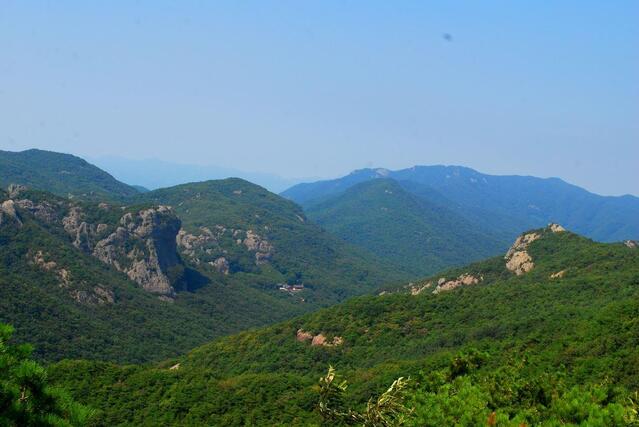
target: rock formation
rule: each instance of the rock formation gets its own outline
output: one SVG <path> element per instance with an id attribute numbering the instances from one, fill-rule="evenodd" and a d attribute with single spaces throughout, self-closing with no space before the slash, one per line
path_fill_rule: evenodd
<path id="1" fill-rule="evenodd" d="M 174 290 L 168 277 L 168 271 L 173 267 L 180 266 L 181 262 L 177 254 L 176 239 L 181 223 L 169 206 L 159 206 L 134 213 L 130 212 L 122 216 L 116 229 L 105 238 L 96 243 L 92 252 L 93 256 L 127 274 L 130 279 L 141 285 L 143 289 L 153 293 L 168 296 L 174 295 Z M 79 227 L 75 233 L 82 233 L 88 227 Z M 134 246 L 127 251 L 127 246 Z M 75 243 L 79 241 L 77 237 Z"/>
<path id="2" fill-rule="evenodd" d="M 475 285 L 483 281 L 483 276 L 477 277 L 471 274 L 467 273 L 463 273 L 456 278 L 451 280 L 447 280 L 443 277 L 438 280 L 438 284 L 433 291 L 434 295 L 443 291 L 449 291 L 457 288 L 463 286 Z"/>
<path id="3" fill-rule="evenodd" d="M 9 220 L 15 222 L 18 226 L 22 226 L 22 222 L 18 216 L 15 208 L 15 204 L 13 200 L 10 199 L 5 201 L 0 204 L 0 225 Z"/>
<path id="4" fill-rule="evenodd" d="M 344 343 L 344 339 L 339 336 L 334 336 L 330 342 L 322 333 L 315 335 L 301 329 L 298 329 L 296 336 L 297 341 L 304 342 L 310 341 L 311 346 L 319 346 L 330 347 L 339 346 Z"/>
<path id="5" fill-rule="evenodd" d="M 527 251 L 529 245 L 536 240 L 542 237 L 542 234 L 548 230 L 553 233 L 557 233 L 566 232 L 565 228 L 558 224 L 552 223 L 548 225 L 547 229 L 540 232 L 533 232 L 524 234 L 518 237 L 514 243 L 507 252 L 505 256 L 506 264 L 506 268 L 517 275 L 521 275 L 528 272 L 534 268 L 534 263 L 532 258 Z"/>
<path id="6" fill-rule="evenodd" d="M 239 246 L 253 255 L 257 266 L 270 262 L 273 252 L 273 246 L 267 239 L 251 229 L 247 230 L 232 228 L 228 228 L 218 224 L 210 228 L 201 226 L 198 231 L 191 232 L 181 229 L 176 238 L 178 247 L 185 258 L 196 265 L 207 264 L 222 274 L 230 274 L 229 264 L 234 260 L 230 258 L 229 252 L 237 252 L 237 248 L 230 248 L 231 245 Z M 268 226 L 263 227 L 268 232 Z"/>

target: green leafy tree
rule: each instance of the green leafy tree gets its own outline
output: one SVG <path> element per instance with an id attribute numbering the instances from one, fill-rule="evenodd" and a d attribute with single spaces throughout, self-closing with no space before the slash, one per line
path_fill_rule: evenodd
<path id="1" fill-rule="evenodd" d="M 409 380 L 401 377 L 394 381 L 389 388 L 376 399 L 370 398 L 364 411 L 360 412 L 345 408 L 344 401 L 344 395 L 348 387 L 346 380 L 340 380 L 334 368 L 330 365 L 326 376 L 320 378 L 320 388 L 319 411 L 326 424 L 332 425 L 340 423 L 350 425 L 355 424 L 367 427 L 378 427 L 395 426 L 403 424 L 406 416 L 410 412 L 404 404 L 406 388 Z"/>
<path id="2" fill-rule="evenodd" d="M 0 426 L 56 426 L 84 426 L 94 412 L 89 409 L 76 403 L 61 390 L 48 385 L 46 370 L 36 362 L 30 359 L 32 348 L 27 345 L 16 346 L 7 344 L 14 331 L 11 326 L 0 323 Z"/>

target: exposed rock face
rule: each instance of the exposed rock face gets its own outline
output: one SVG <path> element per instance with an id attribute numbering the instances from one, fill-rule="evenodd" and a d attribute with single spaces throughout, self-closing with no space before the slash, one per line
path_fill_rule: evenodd
<path id="1" fill-rule="evenodd" d="M 92 252 L 93 246 L 90 237 L 96 234 L 95 226 L 87 223 L 84 219 L 84 214 L 80 208 L 74 205 L 69 211 L 68 215 L 63 218 L 62 221 L 65 231 L 74 238 L 73 245 L 87 253 Z"/>
<path id="2" fill-rule="evenodd" d="M 344 343 L 344 339 L 342 337 L 336 336 L 330 341 L 321 333 L 314 336 L 314 335 L 301 329 L 299 329 L 296 334 L 296 340 L 302 342 L 306 342 L 310 341 L 311 346 L 319 346 L 332 347 L 341 345 Z"/>
<path id="3" fill-rule="evenodd" d="M 178 246 L 184 249 L 185 253 L 192 255 L 194 254 L 194 249 L 205 245 L 211 243 L 216 242 L 216 238 L 209 228 L 205 227 L 201 227 L 202 234 L 198 235 L 187 233 L 184 229 L 180 229 L 176 237 L 176 241 Z"/>
<path id="4" fill-rule="evenodd" d="M 476 276 L 466 273 L 459 275 L 456 279 L 448 280 L 444 278 L 440 278 L 436 287 L 433 291 L 434 295 L 435 294 L 445 291 L 449 291 L 457 288 L 463 286 L 468 286 L 477 284 L 483 281 L 483 276 L 476 277 Z"/>
<path id="5" fill-rule="evenodd" d="M 625 246 L 629 247 L 627 248 L 636 249 L 638 246 L 639 248 L 639 243 L 636 241 L 631 240 L 627 240 L 625 241 L 624 242 Z"/>
<path id="6" fill-rule="evenodd" d="M 0 203 L 0 225 L 9 220 L 15 222 L 18 226 L 22 226 L 22 222 L 18 216 L 15 208 L 15 204 L 13 200 L 10 199 Z"/>
<path id="7" fill-rule="evenodd" d="M 314 339 L 312 334 L 301 329 L 299 329 L 296 334 L 296 339 L 301 342 L 303 342 Z"/>
<path id="8" fill-rule="evenodd" d="M 57 263 L 53 261 L 46 261 L 44 255 L 42 251 L 37 251 L 35 255 L 33 255 L 33 259 L 32 259 L 34 264 L 47 271 L 49 271 L 57 267 Z"/>
<path id="9" fill-rule="evenodd" d="M 227 275 L 229 274 L 229 264 L 225 257 L 220 257 L 214 261 L 208 263 L 210 264 L 220 273 Z"/>
<path id="10" fill-rule="evenodd" d="M 180 221 L 168 206 L 159 206 L 134 213 L 127 213 L 121 218 L 118 226 L 115 231 L 95 244 L 92 254 L 102 261 L 125 273 L 134 281 L 142 286 L 145 290 L 162 295 L 170 296 L 174 295 L 174 290 L 167 275 L 169 269 L 181 263 L 177 254 L 176 237 L 181 225 Z M 137 243 L 128 253 L 125 248 L 127 242 Z M 79 232 L 83 232 L 83 228 L 78 228 Z"/>
<path id="11" fill-rule="evenodd" d="M 87 220 L 87 216 L 80 206 L 71 205 L 66 215 L 60 220 L 64 230 L 71 236 L 74 246 L 125 273 L 132 280 L 149 292 L 170 296 L 175 294 L 167 274 L 169 269 L 181 264 L 176 247 L 176 235 L 180 227 L 180 222 L 170 207 L 162 206 L 124 214 L 117 224 L 110 225 L 102 223 L 94 224 Z M 55 221 L 57 217 L 55 206 L 47 202 L 35 204 L 29 199 L 19 201 L 20 207 L 28 210 L 38 218 L 47 222 Z M 93 298 L 89 294 L 76 294 L 77 299 L 84 301 L 110 301 L 104 295 Z M 109 209 L 108 205 L 104 204 L 99 209 Z"/>
<path id="12" fill-rule="evenodd" d="M 533 261 L 531 257 L 527 251 L 523 250 L 514 252 L 508 259 L 507 257 L 506 268 L 513 272 L 517 275 L 521 275 L 533 269 L 534 265 Z"/>
<path id="13" fill-rule="evenodd" d="M 45 271 L 53 273 L 58 277 L 59 281 L 58 286 L 63 289 L 67 289 L 72 299 L 81 304 L 88 305 L 96 305 L 113 304 L 115 300 L 114 292 L 98 285 L 89 290 L 79 289 L 73 288 L 72 278 L 70 273 L 67 269 L 59 267 L 55 261 L 47 260 L 48 256 L 43 253 L 44 252 L 40 250 L 31 256 L 30 262 Z M 80 285 L 87 286 L 86 282 L 82 281 Z"/>
<path id="14" fill-rule="evenodd" d="M 534 232 L 532 233 L 524 234 L 518 237 L 505 256 L 506 264 L 506 268 L 518 275 L 523 274 L 531 270 L 534 266 L 533 261 L 527 251 L 529 244 L 541 237 L 541 234 Z"/>
<path id="15" fill-rule="evenodd" d="M 552 279 L 561 278 L 565 276 L 566 272 L 566 270 L 562 270 L 551 274 L 550 277 Z"/>
<path id="16" fill-rule="evenodd" d="M 74 290 L 70 292 L 72 298 L 81 304 L 88 305 L 97 305 L 114 304 L 114 295 L 112 291 L 103 288 L 99 286 L 95 286 L 92 292 L 83 290 Z"/>
<path id="17" fill-rule="evenodd" d="M 30 214 L 40 221 L 61 226 L 70 237 L 75 247 L 124 273 L 145 290 L 172 298 L 175 292 L 169 278 L 169 272 L 173 267 L 182 268 L 182 263 L 177 252 L 176 239 L 181 223 L 170 207 L 160 206 L 124 214 L 117 223 L 93 223 L 82 207 L 66 200 L 60 200 L 35 202 L 28 199 L 15 200 L 9 199 L 0 203 L 0 223 L 10 220 L 22 224 L 20 215 Z M 112 302 L 113 296 L 106 290 L 101 287 L 96 287 L 91 291 L 77 291 L 72 295 L 78 302 L 99 304 Z M 29 261 L 48 271 L 56 271 L 61 280 L 61 286 L 69 284 L 69 274 L 67 270 L 58 268 L 55 262 L 45 260 L 44 255 L 39 250 Z M 19 195 L 24 191 L 24 187 L 12 186 L 9 194 Z M 108 204 L 100 204 L 99 209 L 112 209 Z"/>
<path id="18" fill-rule="evenodd" d="M 17 197 L 19 194 L 27 190 L 27 187 L 23 185 L 17 184 L 10 184 L 7 189 L 9 197 L 13 199 Z"/>
<path id="19" fill-rule="evenodd" d="M 243 241 L 244 246 L 250 251 L 255 251 L 256 264 L 263 264 L 269 261 L 272 255 L 273 248 L 271 244 L 267 240 L 263 238 L 252 230 L 248 230 L 246 233 L 246 237 Z"/>
<path id="20" fill-rule="evenodd" d="M 420 294 L 421 293 L 425 290 L 432 287 L 433 286 L 432 282 L 428 282 L 424 284 L 412 284 L 414 283 L 409 284 L 409 288 L 411 295 L 415 296 Z"/>
<path id="21" fill-rule="evenodd" d="M 517 275 L 521 275 L 528 272 L 534 268 L 534 263 L 527 250 L 530 244 L 536 240 L 542 237 L 542 233 L 546 233 L 548 230 L 553 233 L 561 233 L 566 231 L 565 228 L 558 224 L 550 223 L 546 229 L 541 232 L 533 232 L 524 234 L 518 237 L 505 256 L 506 264 L 506 268 Z"/>
<path id="22" fill-rule="evenodd" d="M 46 201 L 36 204 L 32 201 L 28 199 L 15 200 L 16 205 L 22 209 L 29 211 L 33 215 L 39 220 L 49 224 L 54 223 L 57 219 L 57 215 L 56 207 L 52 204 Z"/>
<path id="23" fill-rule="evenodd" d="M 229 263 L 233 260 L 229 260 L 229 252 L 236 252 L 236 249 L 230 249 L 231 245 L 243 246 L 246 251 L 253 252 L 256 266 L 270 262 L 273 252 L 273 246 L 268 240 L 251 229 L 247 230 L 231 228 L 229 229 L 219 224 L 210 228 L 201 226 L 198 231 L 190 232 L 183 229 L 179 231 L 176 240 L 181 253 L 196 265 L 207 264 L 224 274 L 229 274 Z M 268 226 L 264 226 L 265 231 L 269 230 Z"/>

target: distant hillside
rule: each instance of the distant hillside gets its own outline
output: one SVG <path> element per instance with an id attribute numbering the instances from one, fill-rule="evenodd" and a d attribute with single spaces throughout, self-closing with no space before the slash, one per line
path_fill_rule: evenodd
<path id="1" fill-rule="evenodd" d="M 639 314 L 639 249 L 634 245 L 596 243 L 555 226 L 522 234 L 507 254 L 440 274 L 387 295 L 362 297 L 286 322 L 214 341 L 181 357 L 152 366 L 121 367 L 105 363 L 66 361 L 52 367 L 50 374 L 57 383 L 72 391 L 76 398 L 101 410 L 100 425 L 140 424 L 155 425 L 319 425 L 317 381 L 331 363 L 351 384 L 346 405 L 362 409 L 370 395 L 383 392 L 394 378 L 411 376 L 406 405 L 413 408 L 407 426 L 478 425 L 521 425 L 632 425 L 633 391 L 639 389 L 639 338 L 636 331 Z"/>
<path id="2" fill-rule="evenodd" d="M 373 179 L 390 178 L 401 182 L 403 187 L 414 194 L 428 199 L 432 193 L 422 194 L 424 188 L 438 192 L 451 202 L 449 208 L 486 229 L 492 229 L 495 234 L 513 237 L 521 230 L 543 226 L 551 222 L 558 222 L 579 233 L 600 241 L 614 241 L 639 238 L 639 198 L 631 196 L 607 197 L 594 194 L 556 178 L 544 179 L 525 176 L 495 176 L 483 174 L 468 168 L 453 166 L 417 166 L 412 168 L 396 171 L 381 169 L 365 169 L 356 171 L 345 177 L 333 180 L 297 185 L 285 191 L 282 195 L 301 204 L 307 208 L 337 195 L 356 184 Z"/>
<path id="3" fill-rule="evenodd" d="M 309 221 L 297 205 L 258 186 L 237 178 L 188 184 L 157 190 L 138 196 L 137 201 L 173 206 L 183 225 L 178 238 L 179 247 L 184 259 L 199 269 L 217 275 L 225 281 L 246 283 L 269 294 L 288 294 L 279 289 L 285 285 L 291 286 L 298 285 L 304 287 L 289 294 L 292 299 L 306 306 L 324 306 L 341 300 L 346 297 L 361 294 L 374 289 L 383 283 L 407 277 L 407 273 L 393 269 L 390 264 L 366 251 L 347 244 Z"/>
<path id="4" fill-rule="evenodd" d="M 72 155 L 34 149 L 18 152 L 0 151 L 0 188 L 5 188 L 11 184 L 20 184 L 46 191 L 65 197 L 74 196 L 97 199 L 103 198 L 116 199 L 132 196 L 138 193 L 136 189 L 117 180 L 107 173 L 82 159 Z"/>
<path id="5" fill-rule="evenodd" d="M 309 217 L 332 233 L 355 245 L 365 248 L 416 276 L 430 274 L 452 265 L 460 265 L 490 256 L 502 251 L 507 245 L 505 238 L 500 240 L 488 232 L 484 233 L 473 223 L 446 206 L 451 203 L 432 189 L 429 197 L 419 197 L 406 191 L 397 181 L 390 179 L 377 179 L 356 184 L 333 198 L 312 205 L 306 212 Z"/>

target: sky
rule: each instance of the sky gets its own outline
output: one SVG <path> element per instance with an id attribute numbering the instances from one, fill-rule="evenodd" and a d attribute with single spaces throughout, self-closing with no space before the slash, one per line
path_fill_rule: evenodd
<path id="1" fill-rule="evenodd" d="M 362 167 L 405 168 L 413 165 L 448 164 L 468 166 L 485 173 L 559 177 L 603 195 L 639 194 L 639 1 L 371 1 L 128 1 L 96 2 L 0 0 L 0 149 L 16 151 L 34 147 L 92 157 L 110 156 L 216 166 L 288 177 L 336 177 Z"/>

